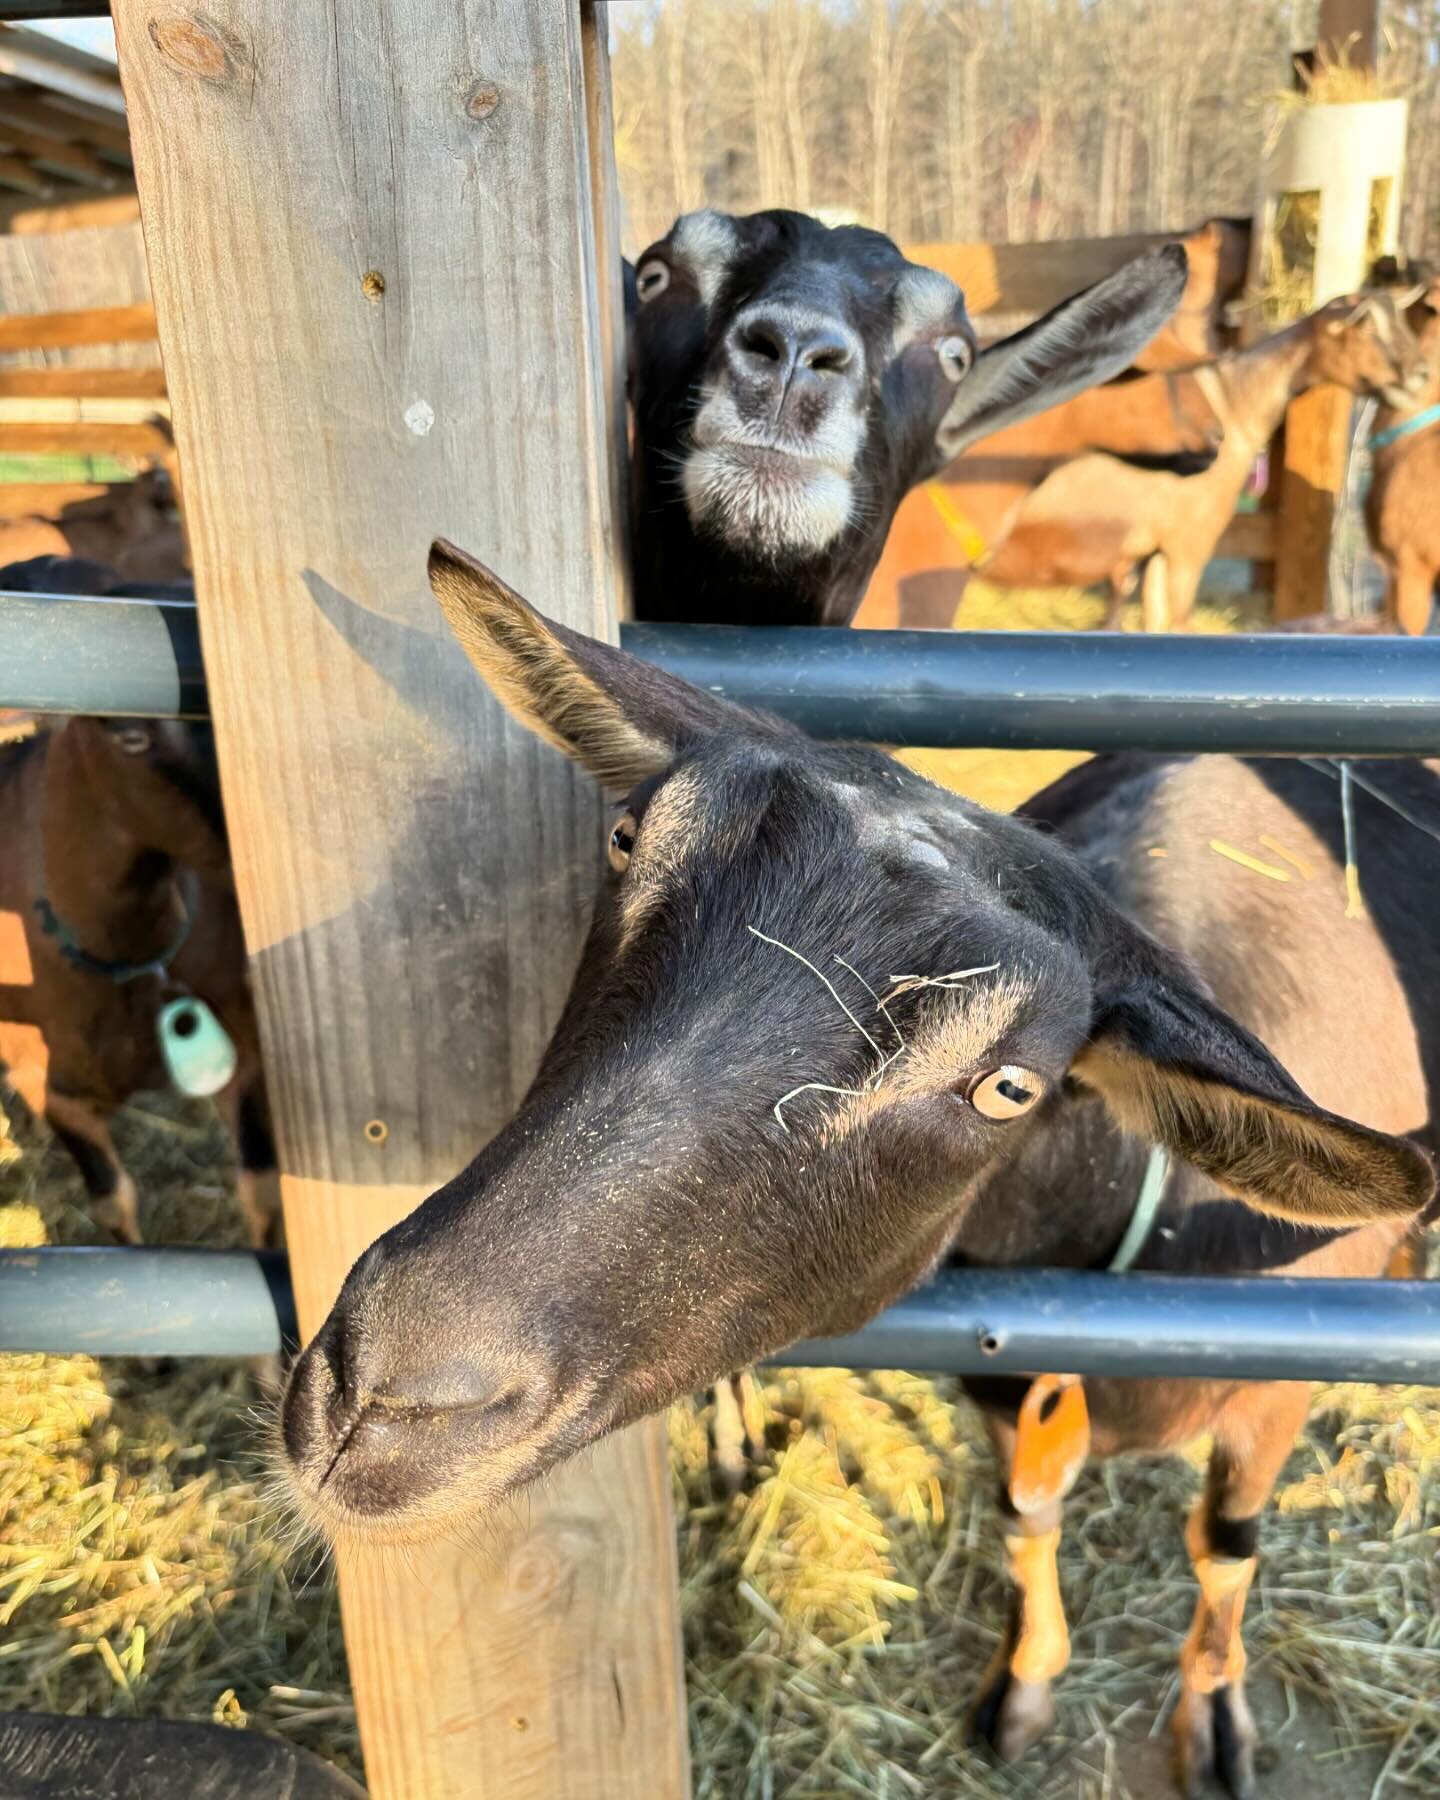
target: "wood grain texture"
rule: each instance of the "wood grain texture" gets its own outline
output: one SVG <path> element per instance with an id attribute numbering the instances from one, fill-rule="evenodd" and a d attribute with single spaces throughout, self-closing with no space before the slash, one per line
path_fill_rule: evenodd
<path id="1" fill-rule="evenodd" d="M 1343 483 L 1353 401 L 1346 389 L 1325 385 L 1311 389 L 1292 401 L 1285 415 L 1281 479 L 1276 513 L 1274 617 L 1280 622 L 1327 611 L 1330 549 Z"/>
<path id="2" fill-rule="evenodd" d="M 0 317 L 0 351 L 40 348 L 56 348 L 154 340 L 156 336 L 155 310 L 148 301 L 128 305 L 39 314 L 12 314 Z"/>
<path id="3" fill-rule="evenodd" d="M 555 616 L 596 635 L 615 632 L 613 517 L 578 11 L 571 0 L 379 0 L 336 15 L 318 0 L 259 10 L 245 0 L 213 0 L 196 26 L 223 45 L 220 60 L 163 54 L 148 27 L 174 7 L 120 0 L 115 11 L 156 305 L 183 466 L 204 639 L 235 860 L 277 1114 L 289 1236 L 304 1329 L 315 1329 L 353 1256 L 457 1168 L 514 1112 L 563 1003 L 603 856 L 604 819 L 593 787 L 502 716 L 444 630 L 423 574 L 429 540 L 440 532 L 476 551 Z M 621 1434 L 533 1496 L 486 1561 L 463 1545 L 341 1564 L 345 1625 L 371 1793 L 379 1799 L 673 1800 L 687 1791 L 672 1522 L 659 1424 Z"/>

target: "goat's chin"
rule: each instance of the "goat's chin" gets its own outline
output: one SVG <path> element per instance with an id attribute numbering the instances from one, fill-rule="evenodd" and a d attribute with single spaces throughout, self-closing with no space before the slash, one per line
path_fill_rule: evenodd
<path id="1" fill-rule="evenodd" d="M 849 523 L 853 499 L 851 479 L 834 467 L 778 451 L 743 445 L 717 445 L 693 450 L 683 466 L 683 489 L 689 518 L 696 530 L 716 538 L 735 551 L 779 562 L 812 556 L 833 544 Z"/>

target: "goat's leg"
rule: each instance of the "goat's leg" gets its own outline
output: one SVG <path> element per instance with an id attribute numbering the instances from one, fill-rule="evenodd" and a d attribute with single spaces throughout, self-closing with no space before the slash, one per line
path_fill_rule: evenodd
<path id="1" fill-rule="evenodd" d="M 138 1196 L 135 1184 L 119 1159 L 106 1122 L 111 1109 L 101 1103 L 60 1092 L 52 1085 L 47 1092 L 44 1111 L 48 1124 L 75 1161 L 93 1203 L 97 1219 L 124 1241 L 135 1245 L 141 1242 L 138 1211 Z"/>
<path id="2" fill-rule="evenodd" d="M 1257 1567 L 1259 1517 L 1305 1417 L 1311 1392 L 1306 1384 L 1274 1383 L 1245 1388 L 1225 1404 L 1216 1422 L 1206 1490 L 1191 1517 L 1185 1537 L 1201 1590 L 1194 1619 L 1180 1657 L 1181 1695 L 1174 1722 L 1178 1785 L 1188 1800 L 1201 1796 L 1212 1773 L 1237 1800 L 1246 1800 L 1255 1792 L 1254 1755 L 1258 1734 L 1244 1695 L 1245 1652 L 1241 1632 L 1245 1603 Z"/>
<path id="3" fill-rule="evenodd" d="M 1168 610 L 1168 621 L 1164 629 L 1175 631 L 1189 631 L 1203 573 L 1203 565 L 1183 562 L 1172 555 L 1166 558 L 1166 599 Z"/>
<path id="4" fill-rule="evenodd" d="M 1161 551 L 1150 556 L 1144 567 L 1141 590 L 1142 627 L 1145 632 L 1165 632 L 1171 629 L 1171 616 L 1167 560 Z"/>
<path id="5" fill-rule="evenodd" d="M 1133 598 L 1138 582 L 1137 573 L 1133 563 L 1127 563 L 1112 571 L 1108 579 L 1109 598 L 1104 629 L 1113 632 L 1122 629 L 1124 607 Z"/>
<path id="6" fill-rule="evenodd" d="M 764 1449 L 764 1408 L 753 1374 L 743 1370 L 720 1381 L 713 1390 L 715 1412 L 713 1430 L 714 1459 L 726 1491 L 732 1494 L 739 1492 Z"/>
<path id="7" fill-rule="evenodd" d="M 283 1221 L 277 1165 L 263 1080 L 253 1075 L 243 1080 L 238 1078 L 216 1096 L 216 1103 L 235 1140 L 237 1157 L 236 1193 L 245 1221 L 248 1239 L 253 1249 L 278 1248 L 284 1244 Z M 251 1375 L 262 1392 L 278 1394 L 282 1383 L 281 1356 L 272 1353 L 248 1358 Z"/>
<path id="8" fill-rule="evenodd" d="M 238 1078 L 216 1096 L 216 1104 L 234 1140 L 237 1158 L 236 1195 L 245 1221 L 248 1240 L 254 1249 L 283 1247 L 283 1215 L 280 1198 L 277 1163 L 263 1082 L 258 1077 L 242 1081 Z"/>
<path id="9" fill-rule="evenodd" d="M 1434 608 L 1434 594 L 1436 570 L 1421 558 L 1406 549 L 1399 555 L 1392 587 L 1394 619 L 1399 631 L 1407 635 L 1424 635 L 1429 628 Z"/>
<path id="10" fill-rule="evenodd" d="M 1008 1480 L 1016 1439 L 1015 1428 L 993 1419 L 987 1421 L 1007 1478 L 1001 1494 L 1007 1564 L 1015 1587 L 1008 1630 L 981 1685 L 974 1712 L 974 1730 L 1006 1761 L 1020 1756 L 1049 1730 L 1055 1715 L 1051 1684 L 1069 1663 L 1070 1647 L 1058 1576 L 1058 1552 L 1061 1534 L 1061 1501 L 1056 1501 L 1037 1512 L 1021 1515 L 1011 1504 Z"/>

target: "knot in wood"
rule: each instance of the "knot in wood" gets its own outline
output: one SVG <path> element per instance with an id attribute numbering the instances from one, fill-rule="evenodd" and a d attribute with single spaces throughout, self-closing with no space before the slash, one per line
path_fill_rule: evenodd
<path id="1" fill-rule="evenodd" d="M 502 92 L 497 84 L 488 80 L 480 80 L 472 89 L 465 103 L 465 110 L 468 116 L 476 120 L 488 118 L 499 107 Z"/>
<path id="2" fill-rule="evenodd" d="M 243 48 L 231 34 L 202 16 L 188 17 L 182 14 L 172 14 L 149 21 L 148 30 L 153 45 L 164 60 L 179 72 L 217 83 L 234 80 L 244 62 Z"/>

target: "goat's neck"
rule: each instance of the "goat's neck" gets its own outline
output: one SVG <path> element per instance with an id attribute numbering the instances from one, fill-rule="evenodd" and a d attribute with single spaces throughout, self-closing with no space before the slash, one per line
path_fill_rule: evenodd
<path id="1" fill-rule="evenodd" d="M 1204 392 L 1213 383 L 1212 403 L 1221 417 L 1227 440 L 1252 461 L 1278 429 L 1290 400 L 1307 384 L 1307 370 L 1312 341 L 1309 321 L 1303 321 L 1252 346 L 1196 371 Z"/>
<path id="2" fill-rule="evenodd" d="M 97 773 L 80 740 L 67 729 L 57 733 L 47 750 L 41 832 L 43 895 L 80 947 L 93 956 L 116 962 L 141 962 L 163 953 L 174 942 L 186 916 L 174 860 L 145 841 L 127 822 L 122 800 Z"/>
<path id="3" fill-rule="evenodd" d="M 1374 429 L 1377 433 L 1408 420 L 1419 413 L 1440 403 L 1440 340 L 1430 339 L 1423 344 L 1430 373 L 1423 389 L 1403 407 L 1395 407 L 1382 402 L 1375 415 Z M 1390 448 L 1401 455 L 1408 446 L 1408 440 L 1402 440 Z M 1382 448 L 1376 455 L 1386 455 L 1386 448 Z"/>

